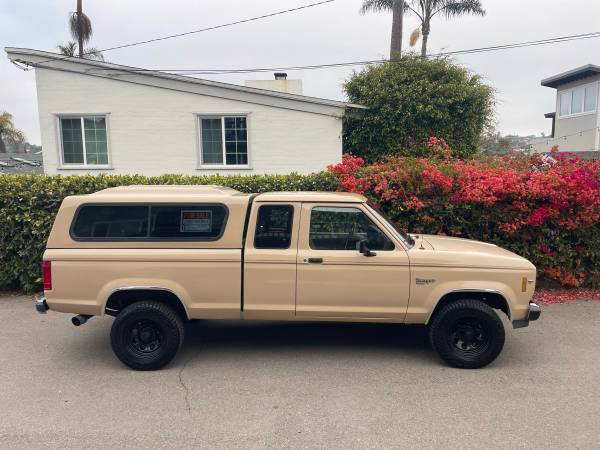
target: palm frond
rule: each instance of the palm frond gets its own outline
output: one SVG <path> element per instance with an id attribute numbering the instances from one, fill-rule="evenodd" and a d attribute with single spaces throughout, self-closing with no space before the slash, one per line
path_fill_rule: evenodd
<path id="1" fill-rule="evenodd" d="M 9 113 L 5 111 L 0 114 L 0 129 L 4 129 L 10 126 L 12 126 L 12 122 L 13 118 L 12 114 Z"/>
<path id="2" fill-rule="evenodd" d="M 423 0 L 406 0 L 404 6 L 404 12 L 411 12 L 417 16 L 423 22 L 425 4 L 423 4 Z"/>
<path id="3" fill-rule="evenodd" d="M 484 16 L 486 13 L 483 8 L 480 0 L 448 0 L 440 2 L 440 5 L 436 9 L 433 15 L 441 13 L 448 18 L 469 14 Z"/>
<path id="4" fill-rule="evenodd" d="M 25 140 L 25 135 L 22 131 L 15 128 L 9 128 L 2 131 L 2 137 L 5 142 L 9 142 L 13 144 L 22 144 Z"/>
<path id="5" fill-rule="evenodd" d="M 0 114 L 0 139 L 2 139 L 6 142 L 9 142 L 15 144 L 19 144 L 25 141 L 25 136 L 23 132 L 15 127 L 13 121 L 13 117 L 9 112 L 4 112 Z"/>
<path id="6" fill-rule="evenodd" d="M 88 42 L 90 39 L 93 33 L 91 21 L 88 16 L 81 12 L 81 37 L 84 42 Z M 80 37 L 79 18 L 77 12 L 70 13 L 69 24 L 70 32 L 74 40 L 78 40 Z"/>
<path id="7" fill-rule="evenodd" d="M 62 44 L 57 45 L 57 48 L 62 55 L 69 56 L 77 56 L 78 46 L 76 42 L 70 41 L 68 43 Z M 93 47 L 84 48 L 83 57 L 86 59 L 96 60 L 100 61 L 104 61 L 104 57 L 100 50 Z"/>
<path id="8" fill-rule="evenodd" d="M 92 47 L 93 48 L 88 48 L 90 47 L 84 49 L 84 58 L 93 60 L 104 61 L 104 57 L 102 53 L 97 49 Z"/>
<path id="9" fill-rule="evenodd" d="M 57 45 L 57 48 L 62 55 L 69 56 L 75 56 L 75 55 L 77 51 L 77 45 L 74 41 L 69 41 L 68 43 L 62 44 Z"/>
<path id="10" fill-rule="evenodd" d="M 394 4 L 396 0 L 364 0 L 360 10 L 361 14 L 365 14 L 369 12 L 373 12 L 390 11 L 393 9 Z"/>

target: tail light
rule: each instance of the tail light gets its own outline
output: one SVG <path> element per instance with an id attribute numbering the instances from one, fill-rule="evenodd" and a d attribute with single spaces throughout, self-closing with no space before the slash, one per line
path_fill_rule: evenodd
<path id="1" fill-rule="evenodd" d="M 51 261 L 43 261 L 42 266 L 42 271 L 43 287 L 44 291 L 48 291 L 52 290 L 52 278 Z"/>

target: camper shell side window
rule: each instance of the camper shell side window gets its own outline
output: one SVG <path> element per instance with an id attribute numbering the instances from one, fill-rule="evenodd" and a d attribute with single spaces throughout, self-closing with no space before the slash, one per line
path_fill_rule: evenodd
<path id="1" fill-rule="evenodd" d="M 216 241 L 223 235 L 227 221 L 229 210 L 224 204 L 204 204 L 200 203 L 188 204 L 143 204 L 137 203 L 97 204 L 88 203 L 80 206 L 75 213 L 70 230 L 71 239 L 78 241 Z"/>

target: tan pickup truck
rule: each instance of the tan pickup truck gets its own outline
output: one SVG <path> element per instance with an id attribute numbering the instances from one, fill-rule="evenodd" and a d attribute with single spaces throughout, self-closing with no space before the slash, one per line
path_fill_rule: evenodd
<path id="1" fill-rule="evenodd" d="M 159 369 L 171 361 L 183 343 L 185 321 L 196 319 L 228 319 L 306 321 L 352 321 L 421 324 L 428 325 L 432 346 L 449 365 L 471 369 L 485 366 L 498 356 L 506 339 L 503 324 L 494 309 L 502 311 L 517 329 L 540 317 L 540 308 L 530 301 L 535 288 L 536 268 L 527 260 L 492 244 L 456 238 L 406 234 L 367 203 L 365 198 L 356 194 L 309 192 L 277 192 L 249 195 L 218 186 L 131 186 L 107 189 L 93 194 L 68 197 L 63 201 L 50 234 L 43 260 L 44 297 L 37 300 L 36 309 L 77 314 L 71 321 L 79 326 L 93 316 L 114 315 L 110 342 L 117 357 L 129 367 L 141 370 Z"/>

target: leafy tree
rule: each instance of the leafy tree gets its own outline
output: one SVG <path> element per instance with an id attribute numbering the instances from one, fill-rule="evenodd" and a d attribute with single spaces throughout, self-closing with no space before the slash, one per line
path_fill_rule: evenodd
<path id="1" fill-rule="evenodd" d="M 70 41 L 64 44 L 59 44 L 57 47 L 59 51 L 62 55 L 69 56 L 76 56 L 77 49 L 77 45 L 74 41 Z M 100 51 L 95 48 L 88 48 L 90 47 L 84 49 L 83 58 L 87 59 L 91 59 L 95 60 L 104 61 L 104 57 Z"/>
<path id="2" fill-rule="evenodd" d="M 364 0 L 361 9 L 362 15 L 371 12 L 392 11 L 393 16 L 390 51 L 390 59 L 394 59 L 396 57 L 400 57 L 402 49 L 403 25 L 403 15 L 405 8 L 405 0 Z"/>
<path id="3" fill-rule="evenodd" d="M 400 60 L 387 62 L 379 65 L 371 65 L 354 74 L 343 86 L 350 102 L 364 105 L 369 108 L 358 115 L 349 112 L 344 119 L 344 150 L 360 156 L 371 162 L 389 154 L 422 156 L 426 143 L 431 136 L 443 137 L 451 146 L 458 157 L 467 157 L 477 151 L 482 133 L 492 121 L 494 106 L 494 90 L 482 82 L 481 77 L 456 64 L 449 58 L 426 59 L 414 55 L 404 56 Z"/>
<path id="4" fill-rule="evenodd" d="M 513 146 L 513 142 L 511 138 L 507 136 L 503 137 L 500 132 L 493 129 L 490 129 L 483 133 L 480 143 L 480 150 L 482 154 L 489 155 L 505 155 L 510 153 Z"/>
<path id="5" fill-rule="evenodd" d="M 441 14 L 449 18 L 470 14 L 485 16 L 485 12 L 482 7 L 480 0 L 407 0 L 405 7 L 407 11 L 411 12 L 417 16 L 421 23 L 420 27 L 411 35 L 411 46 L 415 44 L 418 39 L 419 31 L 422 36 L 422 42 L 421 55 L 426 57 L 428 40 L 431 28 L 431 19 L 436 15 Z"/>
<path id="6" fill-rule="evenodd" d="M 13 121 L 13 116 L 9 113 L 5 111 L 0 114 L 0 153 L 7 153 L 6 146 L 4 141 L 17 145 L 23 143 L 25 140 L 25 136 L 23 132 L 15 127 Z"/>

